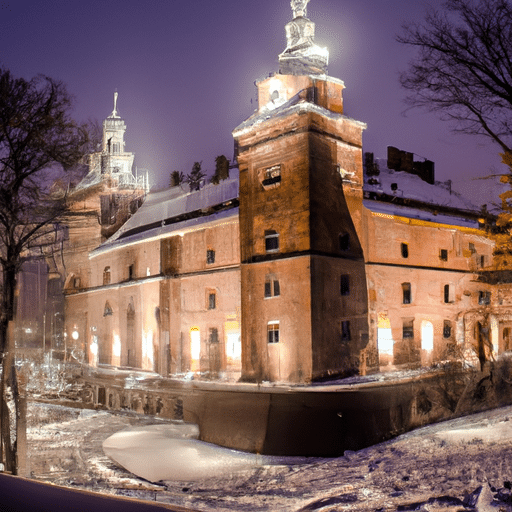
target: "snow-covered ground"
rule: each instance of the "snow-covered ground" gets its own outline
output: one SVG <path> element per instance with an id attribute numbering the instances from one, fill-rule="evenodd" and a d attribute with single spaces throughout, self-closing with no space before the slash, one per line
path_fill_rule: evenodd
<path id="1" fill-rule="evenodd" d="M 133 496 L 143 499 L 179 505 L 202 511 L 313 511 L 330 512 L 346 510 L 353 511 L 443 510 L 448 511 L 512 511 L 510 492 L 512 477 L 512 406 L 425 427 L 403 435 L 391 441 L 333 459 L 285 459 L 258 457 L 226 450 L 194 440 L 194 429 L 169 428 L 169 423 L 134 415 L 79 410 L 40 404 L 30 404 L 28 437 L 31 469 L 35 478 L 75 487 L 95 489 L 101 492 Z M 110 438 L 104 445 L 116 450 L 116 458 L 125 457 L 122 464 L 139 471 L 142 456 L 147 468 L 172 469 L 172 473 L 148 473 L 146 477 L 157 480 L 164 475 L 165 481 L 156 483 L 137 477 L 115 463 L 104 454 L 102 444 Z M 125 431 L 112 438 L 113 433 Z"/>

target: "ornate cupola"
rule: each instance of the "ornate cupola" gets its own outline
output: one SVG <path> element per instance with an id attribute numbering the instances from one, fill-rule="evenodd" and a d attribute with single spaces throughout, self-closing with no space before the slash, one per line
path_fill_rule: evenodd
<path id="1" fill-rule="evenodd" d="M 327 49 L 319 47 L 314 43 L 315 29 L 315 23 L 310 20 L 306 17 L 307 12 L 306 8 L 309 0 L 291 0 L 291 5 L 293 13 L 293 19 L 285 26 L 287 42 L 287 47 L 279 56 L 280 70 L 281 74 L 292 75 L 325 75 L 327 71 L 328 60 L 329 54 Z"/>
<path id="2" fill-rule="evenodd" d="M 119 115 L 117 111 L 117 102 L 118 94 L 115 90 L 114 97 L 114 107 L 112 112 L 103 122 L 103 131 L 102 150 L 107 153 L 114 153 L 118 154 L 124 152 L 124 136 L 126 129 L 126 125 L 123 119 Z"/>

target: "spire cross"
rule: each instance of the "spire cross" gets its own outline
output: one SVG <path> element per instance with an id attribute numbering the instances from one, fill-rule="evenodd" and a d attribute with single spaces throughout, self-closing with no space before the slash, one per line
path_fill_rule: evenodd
<path id="1" fill-rule="evenodd" d="M 307 9 L 306 8 L 309 1 L 310 0 L 291 0 L 291 5 L 293 13 L 293 17 L 295 18 L 300 16 L 302 17 L 306 17 L 307 13 Z"/>
<path id="2" fill-rule="evenodd" d="M 112 112 L 112 116 L 115 117 L 117 117 L 117 102 L 118 94 L 117 89 L 114 93 L 114 108 Z"/>

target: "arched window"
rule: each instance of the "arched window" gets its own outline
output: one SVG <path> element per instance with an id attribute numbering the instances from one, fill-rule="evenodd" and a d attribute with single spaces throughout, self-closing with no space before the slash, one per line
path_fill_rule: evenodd
<path id="1" fill-rule="evenodd" d="M 110 316 L 113 314 L 113 311 L 108 301 L 105 303 L 103 317 Z"/>

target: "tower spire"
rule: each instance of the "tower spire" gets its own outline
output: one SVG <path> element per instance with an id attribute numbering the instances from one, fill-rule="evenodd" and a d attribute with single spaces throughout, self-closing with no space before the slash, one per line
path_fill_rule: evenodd
<path id="1" fill-rule="evenodd" d="M 279 56 L 280 70 L 281 74 L 300 75 L 323 75 L 327 73 L 328 55 L 328 50 L 317 46 L 314 42 L 315 30 L 315 23 L 310 20 L 306 17 L 308 0 L 291 0 L 291 6 L 293 14 L 293 19 L 285 26 L 287 42 L 287 47 Z"/>
<path id="2" fill-rule="evenodd" d="M 293 13 L 293 17 L 294 19 L 298 17 L 307 17 L 307 5 L 309 2 L 309 0 L 291 0 L 291 5 Z"/>
<path id="3" fill-rule="evenodd" d="M 119 117 L 117 113 L 117 103 L 118 95 L 117 88 L 114 93 L 114 107 L 112 112 L 111 117 Z"/>

